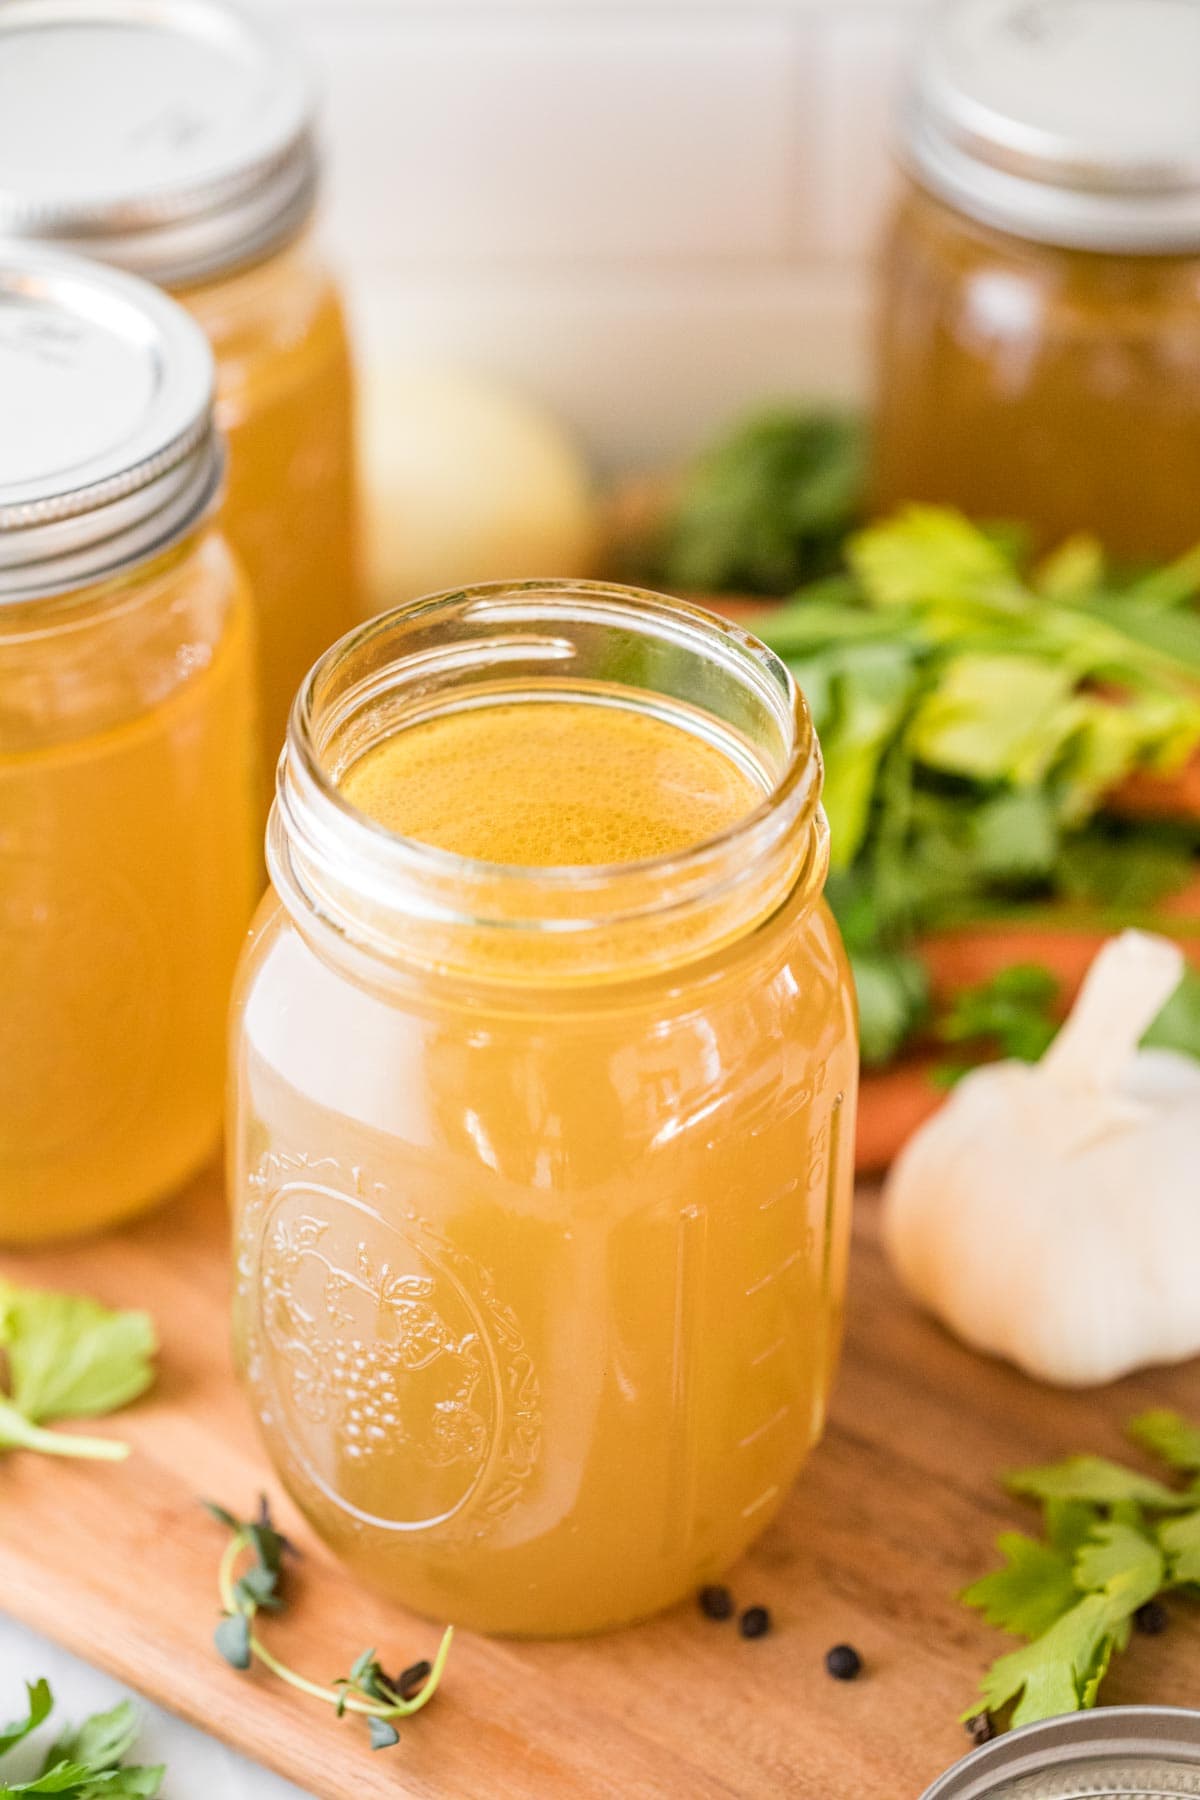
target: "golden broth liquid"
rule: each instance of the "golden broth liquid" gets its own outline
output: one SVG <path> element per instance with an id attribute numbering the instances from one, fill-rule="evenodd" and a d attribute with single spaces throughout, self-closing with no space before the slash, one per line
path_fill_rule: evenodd
<path id="1" fill-rule="evenodd" d="M 94 730 L 60 732 L 30 743 L 0 715 L 0 1241 L 24 1243 L 97 1230 L 165 1195 L 211 1156 L 221 1128 L 226 997 L 257 889 L 257 764 L 253 757 L 253 670 L 248 603 L 240 591 L 213 650 L 188 649 L 198 666 L 161 699 Z M 27 675 L 51 692 L 59 659 L 50 645 Z M 178 581 L 221 581 L 231 565 L 218 557 Z M 13 704 L 17 685 L 0 642 L 0 695 Z M 116 658 L 110 626 L 94 654 Z"/>
<path id="2" fill-rule="evenodd" d="M 344 796 L 360 811 L 393 831 L 482 862 L 525 867 L 601 865 L 638 861 L 686 849 L 718 834 L 749 814 L 763 800 L 762 790 L 721 751 L 673 724 L 629 709 L 561 701 L 494 705 L 435 718 L 396 734 L 354 765 L 340 783 Z"/>
<path id="3" fill-rule="evenodd" d="M 265 912 L 244 975 L 232 1187 L 238 1207 L 238 1342 L 264 1434 L 285 1482 L 326 1540 L 367 1581 L 432 1616 L 502 1633 L 567 1635 L 653 1612 L 729 1566 L 775 1512 L 820 1428 L 837 1348 L 849 1207 L 854 1047 L 845 959 L 824 906 L 788 901 L 772 919 L 699 964 L 621 986 L 453 994 L 435 978 L 406 994 L 371 995 L 318 961 L 279 907 Z M 343 797 L 379 824 L 462 854 L 529 867 L 642 859 L 686 848 L 735 824 L 763 800 L 761 788 L 720 749 L 673 724 L 627 707 L 551 700 L 486 706 L 413 725 L 369 752 L 342 777 Z"/>
<path id="4" fill-rule="evenodd" d="M 257 618 L 260 719 L 267 774 L 273 776 L 293 698 L 313 661 L 354 623 L 358 611 L 351 364 L 343 313 L 335 287 L 309 261 L 303 245 L 255 269 L 179 295 L 212 340 L 218 368 L 217 419 L 227 437 L 229 462 L 222 524 L 249 577 Z"/>
<path id="5" fill-rule="evenodd" d="M 1025 241 L 973 222 L 913 187 L 902 201 L 885 244 L 878 318 L 871 510 L 883 512 L 912 501 L 952 505 L 983 521 L 1005 520 L 1030 531 L 1036 544 L 1049 549 L 1077 532 L 1096 534 L 1115 558 L 1137 562 L 1177 557 L 1200 541 L 1200 260 L 1193 256 L 1094 254 Z"/>

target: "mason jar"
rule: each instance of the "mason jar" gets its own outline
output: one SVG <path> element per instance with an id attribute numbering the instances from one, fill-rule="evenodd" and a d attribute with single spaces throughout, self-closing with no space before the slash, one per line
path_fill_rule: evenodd
<path id="1" fill-rule="evenodd" d="M 213 363 L 203 335 L 175 303 L 140 281 L 34 246 L 0 249 L 0 1017 L 0 1242 L 22 1243 L 98 1229 L 167 1194 L 210 1157 L 220 1137 L 227 993 L 257 889 L 258 770 L 254 753 L 251 620 L 245 584 L 214 520 L 222 457 L 211 421 Z"/>
<path id="2" fill-rule="evenodd" d="M 358 616 L 350 359 L 339 293 L 311 230 L 319 162 L 309 81 L 289 37 L 265 17 L 206 0 L 170 7 L 137 0 L 8 0 L 0 11 L 0 233 L 61 242 L 142 276 L 172 291 L 205 329 L 218 361 L 217 421 L 230 447 L 225 524 L 254 594 L 260 649 L 260 712 L 269 763 L 281 749 L 291 697 L 313 659 Z"/>
<path id="3" fill-rule="evenodd" d="M 316 666 L 297 697 L 268 835 L 272 887 L 244 955 L 234 1005 L 229 1156 L 236 1243 L 236 1343 L 252 1406 L 281 1479 L 314 1526 L 364 1581 L 439 1619 L 506 1634 L 571 1634 L 616 1625 L 665 1606 L 721 1572 L 765 1529 L 822 1429 L 841 1329 L 853 1166 L 856 1032 L 847 963 L 823 894 L 828 835 L 820 806 L 821 758 L 804 702 L 782 662 L 730 623 L 677 601 L 601 584 L 490 585 L 409 605 L 345 637 Z M 677 778 L 694 750 L 744 781 L 748 806 L 718 833 L 656 855 L 614 860 L 614 846 L 638 841 L 640 795 L 669 810 L 692 805 L 700 783 Z M 381 752 L 418 750 L 401 801 L 426 796 L 455 816 L 468 842 L 535 846 L 523 858 L 482 859 L 401 833 L 361 800 Z M 557 840 L 556 796 L 567 794 L 588 844 L 569 867 L 547 861 Z M 672 740 L 639 765 L 642 726 Z M 548 702 L 576 708 L 555 742 Z"/>
<path id="4" fill-rule="evenodd" d="M 1123 561 L 1161 560 L 1200 542 L 1200 111 L 1195 103 L 1200 57 L 1200 8 L 1184 0 L 954 0 L 934 13 L 903 116 L 901 152 L 905 173 L 884 248 L 878 315 L 872 501 L 882 511 L 911 500 L 956 505 L 977 518 L 1017 522 L 1044 548 L 1080 531 L 1094 533 Z"/>

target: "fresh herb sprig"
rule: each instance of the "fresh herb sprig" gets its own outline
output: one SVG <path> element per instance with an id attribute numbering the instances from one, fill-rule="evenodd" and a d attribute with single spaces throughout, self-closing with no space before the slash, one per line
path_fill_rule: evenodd
<path id="1" fill-rule="evenodd" d="M 1085 1455 L 1011 1474 L 1004 1481 L 1009 1491 L 1043 1505 L 1043 1538 L 1010 1531 L 997 1540 L 1005 1565 L 967 1587 L 961 1598 L 996 1627 L 1028 1641 L 997 1659 L 983 1678 L 978 1699 L 963 1715 L 966 1720 L 1010 1714 L 1013 1726 L 1093 1706 L 1113 1655 L 1126 1649 L 1137 1616 L 1164 1591 L 1193 1589 L 1200 1580 L 1200 1430 L 1175 1412 L 1157 1409 L 1132 1420 L 1128 1436 L 1186 1482 L 1175 1486 L 1105 1458 Z"/>
<path id="2" fill-rule="evenodd" d="M 1177 770 L 1200 745 L 1200 614 L 1190 603 L 1200 591 L 1200 562 L 1195 555 L 1148 576 L 1120 581 L 1092 540 L 1076 539 L 1036 566 L 1027 568 L 1014 544 L 943 508 L 913 507 L 849 539 L 846 571 L 808 589 L 753 627 L 789 662 L 812 708 L 824 755 L 833 862 L 828 894 L 843 931 L 858 980 L 864 1061 L 884 1063 L 929 1021 L 929 994 L 918 948 L 922 935 L 946 926 L 1041 907 L 1086 908 L 1113 924 L 1146 922 L 1160 901 L 1183 887 L 1196 870 L 1200 822 L 1116 817 L 1108 798 L 1127 775 Z"/>
<path id="3" fill-rule="evenodd" d="M 1033 963 L 1017 963 L 999 971 L 989 980 L 960 989 L 942 1016 L 935 1021 L 934 1034 L 940 1044 L 958 1049 L 962 1054 L 935 1067 L 934 1077 L 939 1086 L 951 1087 L 986 1054 L 1030 1063 L 1039 1061 L 1056 1034 L 1059 1025 L 1055 1009 L 1061 993 L 1061 983 L 1050 970 Z"/>
<path id="4" fill-rule="evenodd" d="M 0 1795 L 55 1794 L 62 1800 L 152 1800 L 159 1794 L 165 1773 L 164 1766 L 127 1765 L 124 1760 L 133 1747 L 140 1726 L 137 1708 L 127 1699 L 108 1711 L 90 1716 L 81 1726 L 64 1728 L 45 1755 L 39 1775 L 23 1782 L 0 1781 Z M 52 1711 L 53 1699 L 48 1683 L 43 1679 L 27 1684 L 26 1715 L 0 1728 L 0 1757 L 41 1727 Z"/>
<path id="5" fill-rule="evenodd" d="M 46 1429 L 45 1421 L 104 1416 L 126 1405 L 146 1391 L 154 1380 L 155 1329 L 148 1315 L 140 1311 L 113 1311 L 87 1297 L 23 1288 L 0 1281 L 0 1362 L 7 1376 L 0 1394 L 0 1450 L 23 1448 L 49 1455 L 115 1461 L 129 1456 L 129 1445 L 116 1440 L 75 1435 Z"/>
<path id="6" fill-rule="evenodd" d="M 998 971 L 991 979 L 959 989 L 945 1010 L 934 1017 L 931 1034 L 938 1043 L 955 1049 L 955 1057 L 935 1066 L 932 1075 L 939 1086 L 950 1087 L 979 1063 L 999 1057 L 1028 1062 L 1039 1060 L 1057 1033 L 1062 1012 L 1063 984 L 1051 970 L 1037 963 L 1016 963 Z M 1142 1047 L 1167 1049 L 1200 1060 L 1200 972 L 1189 968 L 1179 986 L 1142 1038 Z"/>
<path id="7" fill-rule="evenodd" d="M 222 1615 L 213 1638 L 220 1653 L 236 1670 L 247 1671 L 256 1660 L 291 1687 L 331 1706 L 339 1719 L 350 1713 L 366 1718 L 372 1750 L 386 1749 L 399 1741 L 396 1721 L 416 1713 L 432 1699 L 440 1684 L 453 1638 L 453 1627 L 446 1627 L 433 1662 L 416 1662 L 394 1677 L 386 1676 L 373 1647 L 361 1653 L 347 1674 L 326 1685 L 310 1680 L 280 1661 L 255 1632 L 252 1625 L 259 1611 L 282 1612 L 286 1602 L 283 1587 L 286 1559 L 296 1554 L 294 1546 L 274 1525 L 266 1497 L 262 1495 L 257 1517 L 244 1521 L 214 1502 L 205 1502 L 208 1512 L 232 1534 L 217 1571 Z"/>
<path id="8" fill-rule="evenodd" d="M 861 518 L 865 483 L 866 444 L 862 421 L 846 414 L 781 407 L 752 415 L 687 469 L 666 531 L 660 567 L 653 573 L 669 585 L 706 593 L 726 591 L 781 595 L 840 566 L 845 537 Z"/>

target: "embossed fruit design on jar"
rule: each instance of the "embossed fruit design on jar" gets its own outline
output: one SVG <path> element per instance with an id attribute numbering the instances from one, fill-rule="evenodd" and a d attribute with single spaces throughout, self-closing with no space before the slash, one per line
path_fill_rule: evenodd
<path id="1" fill-rule="evenodd" d="M 827 863 L 818 753 L 805 703 L 772 653 L 730 625 L 678 602 L 594 584 L 534 583 L 478 589 L 401 608 L 344 639 L 315 666 L 296 708 L 267 846 L 273 881 L 245 956 L 237 993 L 230 1144 L 237 1250 L 236 1332 L 243 1375 L 278 1472 L 319 1532 L 368 1581 L 432 1615 L 496 1632 L 556 1635 L 603 1628 L 655 1611 L 720 1573 L 771 1520 L 822 1425 L 839 1342 L 850 1202 L 857 1049 L 847 964 L 820 892 Z"/>
<path id="2" fill-rule="evenodd" d="M 337 1186 L 340 1170 L 269 1155 L 251 1178 L 254 1193 L 243 1224 L 258 1240 L 254 1338 L 269 1365 L 273 1400 L 290 1445 L 314 1485 L 336 1505 L 349 1505 L 365 1525 L 387 1530 L 444 1526 L 467 1505 L 485 1473 L 493 1441 L 502 1423 L 517 1465 L 529 1466 L 537 1428 L 537 1387 L 527 1360 L 511 1384 L 512 1410 L 505 1421 L 492 1370 L 515 1340 L 515 1321 L 497 1309 L 485 1275 L 418 1218 L 405 1215 L 396 1231 L 387 1220 L 387 1193 L 346 1193 Z"/>

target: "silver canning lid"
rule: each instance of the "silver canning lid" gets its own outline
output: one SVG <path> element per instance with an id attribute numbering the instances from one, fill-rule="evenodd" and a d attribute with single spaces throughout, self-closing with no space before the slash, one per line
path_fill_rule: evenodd
<path id="1" fill-rule="evenodd" d="M 1087 1800 L 1191 1800 L 1200 1795 L 1200 1712 L 1176 1708 L 1128 1706 L 1067 1715 L 1010 1732 L 965 1758 L 926 1791 L 923 1800 Z"/>
<path id="2" fill-rule="evenodd" d="M 60 242 L 171 287 L 207 277 L 259 258 L 296 235 L 313 209 L 317 173 L 312 97 L 307 75 L 289 39 L 262 19 L 213 0 L 4 0 L 0 8 L 0 233 Z"/>
<path id="3" fill-rule="evenodd" d="M 903 126 L 907 157 L 919 181 L 963 212 L 1019 236 L 1072 248 L 1145 253 L 1200 249 L 1200 0 L 949 0 L 935 15 L 921 52 Z"/>
<path id="4" fill-rule="evenodd" d="M 0 243 L 0 603 L 63 592 L 99 580 L 165 547 L 199 520 L 219 489 L 223 456 L 211 420 L 214 379 L 213 358 L 204 334 L 177 302 L 140 280 L 65 254 L 30 245 Z"/>

